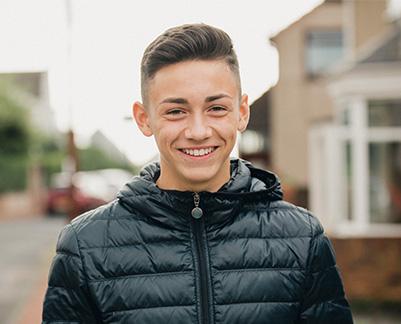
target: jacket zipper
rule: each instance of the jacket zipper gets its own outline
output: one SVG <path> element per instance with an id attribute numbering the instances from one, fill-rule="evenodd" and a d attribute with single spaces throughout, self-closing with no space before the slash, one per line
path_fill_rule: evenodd
<path id="1" fill-rule="evenodd" d="M 210 323 L 208 305 L 209 287 L 208 282 L 209 272 L 207 266 L 206 254 L 205 250 L 205 246 L 203 238 L 204 227 L 203 212 L 199 206 L 200 198 L 199 193 L 195 192 L 194 195 L 194 207 L 191 213 L 192 217 L 192 221 L 194 230 L 195 242 L 197 252 L 196 254 L 199 267 L 200 289 L 200 293 L 201 297 L 200 301 L 201 315 L 201 323 L 206 324 Z"/>

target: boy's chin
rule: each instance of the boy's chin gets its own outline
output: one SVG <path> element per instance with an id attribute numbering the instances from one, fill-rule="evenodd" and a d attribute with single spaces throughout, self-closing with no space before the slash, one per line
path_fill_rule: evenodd
<path id="1" fill-rule="evenodd" d="M 229 172 L 226 174 L 221 174 L 222 170 L 214 170 L 214 168 L 209 166 L 208 168 L 192 168 L 187 172 L 183 173 L 183 177 L 188 185 L 191 191 L 216 191 L 228 181 L 230 176 Z"/>

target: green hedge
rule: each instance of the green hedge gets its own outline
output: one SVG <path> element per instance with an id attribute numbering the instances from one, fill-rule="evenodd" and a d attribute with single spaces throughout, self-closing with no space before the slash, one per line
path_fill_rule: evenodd
<path id="1" fill-rule="evenodd" d="M 26 156 L 22 155 L 16 155 L 10 156 L 0 155 L 0 192 L 4 192 L 24 190 L 27 184 L 27 180 L 28 160 Z"/>
<path id="2" fill-rule="evenodd" d="M 25 154 L 28 152 L 30 135 L 29 132 L 29 125 L 26 108 L 25 109 L 4 93 L 4 90 L 0 89 L 0 155 L 14 154 L 16 155 Z"/>

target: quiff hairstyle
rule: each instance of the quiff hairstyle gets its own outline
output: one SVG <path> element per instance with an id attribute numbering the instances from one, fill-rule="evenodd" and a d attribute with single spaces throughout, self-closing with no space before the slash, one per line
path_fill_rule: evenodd
<path id="1" fill-rule="evenodd" d="M 240 94 L 241 88 L 238 59 L 234 50 L 232 41 L 228 34 L 222 30 L 212 26 L 203 24 L 187 24 L 171 28 L 167 30 L 148 45 L 144 52 L 141 64 L 141 93 L 143 102 L 146 102 L 148 90 L 148 84 L 159 70 L 169 65 L 185 61 L 194 60 L 224 60 L 228 65 L 234 74 L 237 80 Z"/>

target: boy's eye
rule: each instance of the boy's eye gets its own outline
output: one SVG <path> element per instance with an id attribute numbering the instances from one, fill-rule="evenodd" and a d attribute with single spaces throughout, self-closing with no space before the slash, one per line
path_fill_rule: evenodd
<path id="1" fill-rule="evenodd" d="M 212 112 L 222 114 L 226 112 L 228 110 L 224 107 L 220 106 L 214 106 L 209 109 Z"/>
<path id="2" fill-rule="evenodd" d="M 165 118 L 167 118 L 169 120 L 178 120 L 183 118 L 184 116 L 185 118 L 186 111 L 182 109 L 177 108 L 173 108 L 171 109 L 166 111 L 165 114 Z"/>
<path id="3" fill-rule="evenodd" d="M 184 113 L 185 112 L 179 109 L 173 109 L 168 111 L 167 110 L 167 114 L 172 115 L 179 115 Z"/>

